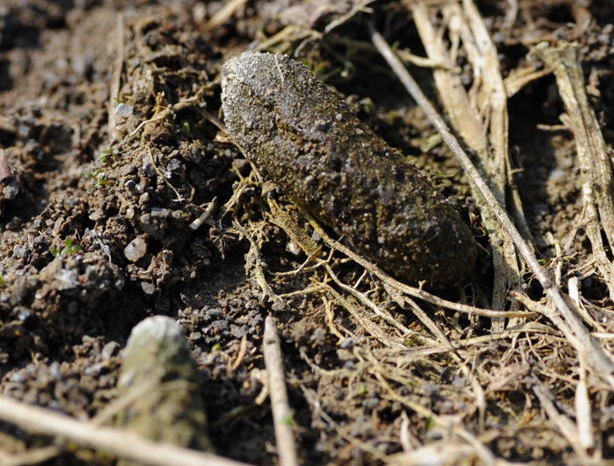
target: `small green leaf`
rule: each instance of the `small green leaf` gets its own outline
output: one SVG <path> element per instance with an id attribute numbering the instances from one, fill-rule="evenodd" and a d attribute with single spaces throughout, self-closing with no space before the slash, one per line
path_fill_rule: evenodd
<path id="1" fill-rule="evenodd" d="M 62 255 L 71 255 L 76 253 L 80 251 L 81 247 L 77 244 L 75 244 L 73 239 L 69 237 L 65 239 L 65 246 L 62 251 Z"/>
<path id="2" fill-rule="evenodd" d="M 429 430 L 430 430 L 435 427 L 436 423 L 434 418 L 432 417 L 428 417 L 426 420 L 426 429 Z"/>

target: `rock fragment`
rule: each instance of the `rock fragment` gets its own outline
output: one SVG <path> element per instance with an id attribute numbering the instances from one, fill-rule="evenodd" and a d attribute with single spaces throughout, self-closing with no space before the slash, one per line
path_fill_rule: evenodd
<path id="1" fill-rule="evenodd" d="M 174 319 L 164 316 L 154 316 L 143 320 L 133 329 L 124 353 L 124 358 L 118 383 L 119 394 L 127 398 L 134 397 L 134 401 L 118 415 L 117 424 L 150 439 L 205 451 L 213 451 L 212 445 L 206 432 L 207 420 L 204 404 L 198 389 L 198 370 L 185 341 L 181 328 Z M 133 462 L 120 461 L 121 466 L 135 465 Z"/>
<path id="2" fill-rule="evenodd" d="M 147 249 L 147 244 L 145 240 L 141 237 L 135 237 L 124 249 L 124 254 L 127 259 L 132 262 L 137 262 L 146 255 Z"/>

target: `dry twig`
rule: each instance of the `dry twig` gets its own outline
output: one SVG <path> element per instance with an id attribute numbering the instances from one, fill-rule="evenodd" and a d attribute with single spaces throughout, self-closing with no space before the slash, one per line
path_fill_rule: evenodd
<path id="1" fill-rule="evenodd" d="M 508 133 L 507 96 L 499 68 L 497 51 L 475 6 L 471 0 L 464 0 L 461 7 L 458 2 L 451 2 L 441 7 L 452 43 L 449 51 L 445 44 L 443 30 L 435 30 L 428 17 L 424 2 L 406 2 L 412 11 L 417 29 L 430 59 L 447 63 L 448 69 L 434 69 L 434 79 L 442 101 L 453 127 L 476 153 L 494 191 L 499 204 L 505 207 L 505 193 L 509 163 L 508 158 Z M 517 288 L 519 284 L 519 271 L 513 244 L 510 238 L 497 228 L 497 220 L 490 212 L 478 188 L 472 182 L 472 191 L 482 214 L 484 223 L 490 234 L 490 242 L 493 255 L 494 281 L 492 303 L 493 309 L 505 309 L 508 287 Z M 450 70 L 455 66 L 457 49 L 461 40 L 467 53 L 467 57 L 473 69 L 474 84 L 470 92 L 466 91 L 461 80 L 461 75 Z M 495 330 L 501 330 L 503 322 L 495 319 Z"/>
<path id="2" fill-rule="evenodd" d="M 229 19 L 241 8 L 247 3 L 247 0 L 229 0 L 224 7 L 217 12 L 214 16 L 209 19 L 205 26 L 206 29 L 214 29 L 225 23 Z"/>
<path id="3" fill-rule="evenodd" d="M 38 465 L 50 460 L 62 453 L 62 449 L 54 445 L 46 447 L 36 448 L 30 449 L 22 453 L 12 454 L 6 454 L 0 450 L 0 466 L 17 466 Z"/>
<path id="4" fill-rule="evenodd" d="M 346 14 L 342 15 L 329 23 L 323 32 L 328 33 L 338 27 L 348 21 L 358 13 L 368 11 L 367 6 L 376 0 L 360 0 L 354 5 L 352 7 Z"/>
<path id="5" fill-rule="evenodd" d="M 538 54 L 554 72 L 560 94 L 567 111 L 566 122 L 573 132 L 576 143 L 578 158 L 581 168 L 583 198 L 586 220 L 586 230 L 592 246 L 593 255 L 596 260 L 596 265 L 609 289 L 610 297 L 614 298 L 614 265 L 609 259 L 604 249 L 601 233 L 602 228 L 609 243 L 610 250 L 614 250 L 614 178 L 611 160 L 595 114 L 589 104 L 577 47 L 566 43 L 558 47 L 552 47 L 544 43 L 535 48 Z"/>
<path id="6" fill-rule="evenodd" d="M 609 354 L 592 338 L 580 319 L 572 309 L 558 287 L 552 280 L 549 274 L 539 263 L 531 248 L 526 243 L 506 212 L 501 206 L 456 138 L 452 133 L 443 119 L 381 35 L 371 26 L 371 37 L 373 42 L 410 94 L 425 112 L 428 118 L 438 131 L 461 165 L 466 174 L 476 186 L 486 201 L 491 212 L 497 219 L 504 230 L 511 239 L 520 255 L 535 275 L 549 299 L 554 303 L 557 313 L 569 328 L 570 332 L 565 336 L 574 335 L 570 342 L 581 357 L 585 357 L 590 363 L 596 374 L 601 377 L 614 389 L 614 362 Z"/>
<path id="7" fill-rule="evenodd" d="M 284 378 L 283 361 L 279 339 L 273 317 L 268 316 L 265 321 L 263 344 L 263 351 L 268 378 L 269 388 L 277 446 L 280 464 L 286 466 L 294 466 L 299 464 L 292 429 L 292 411 L 289 405 L 286 387 Z"/>
<path id="8" fill-rule="evenodd" d="M 13 176 L 13 173 L 7 159 L 4 149 L 0 148 L 0 181 Z"/>
<path id="9" fill-rule="evenodd" d="M 134 433 L 108 427 L 97 426 L 89 422 L 78 421 L 69 417 L 38 407 L 27 405 L 7 397 L 0 395 L 0 419 L 17 425 L 25 430 L 53 436 L 89 447 L 109 452 L 120 457 L 155 466 L 167 466 L 171 464 L 178 466 L 240 466 L 245 464 L 215 455 L 152 441 Z"/>

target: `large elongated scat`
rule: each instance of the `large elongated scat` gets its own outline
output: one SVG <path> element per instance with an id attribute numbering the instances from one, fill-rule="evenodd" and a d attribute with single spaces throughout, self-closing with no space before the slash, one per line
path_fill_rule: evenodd
<path id="1" fill-rule="evenodd" d="M 476 254 L 476 246 L 469 229 L 462 221 L 454 206 L 443 197 L 417 168 L 405 161 L 402 153 L 387 144 L 353 114 L 338 93 L 315 77 L 305 66 L 284 55 L 265 53 L 244 53 L 224 64 L 222 75 L 222 100 L 225 122 L 232 138 L 245 150 L 248 157 L 297 204 L 322 222 L 347 238 L 358 252 L 398 278 L 412 282 L 424 279 L 433 286 L 452 285 L 465 279 L 473 270 Z"/>

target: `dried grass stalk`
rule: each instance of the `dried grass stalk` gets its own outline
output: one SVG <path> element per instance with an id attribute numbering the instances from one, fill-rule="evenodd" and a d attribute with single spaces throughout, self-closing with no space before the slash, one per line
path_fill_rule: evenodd
<path id="1" fill-rule="evenodd" d="M 593 371 L 614 390 L 614 361 L 599 343 L 593 339 L 574 309 L 569 298 L 564 295 L 556 283 L 552 279 L 549 272 L 540 265 L 533 251 L 521 235 L 486 183 L 457 139 L 450 130 L 447 124 L 393 51 L 380 34 L 372 28 L 371 37 L 373 42 L 400 80 L 408 92 L 423 109 L 429 119 L 441 135 L 444 141 L 451 150 L 467 175 L 477 187 L 484 198 L 490 211 L 497 219 L 501 227 L 512 240 L 518 253 L 535 275 L 553 307 L 551 311 L 549 307 L 541 310 L 565 335 L 569 342 L 576 350 L 579 356 L 589 362 Z M 517 299 L 523 296 L 518 292 Z"/>
<path id="2" fill-rule="evenodd" d="M 614 265 L 607 256 L 602 239 L 601 230 L 605 233 L 611 251 L 614 250 L 614 179 L 611 159 L 595 114 L 589 104 L 581 67 L 578 48 L 572 44 L 564 43 L 555 47 L 544 43 L 535 48 L 539 55 L 554 72 L 560 95 L 565 105 L 566 111 L 565 123 L 572 130 L 575 139 L 582 180 L 585 223 L 597 267 L 609 289 L 610 297 L 614 299 Z"/>
<path id="3" fill-rule="evenodd" d="M 54 436 L 65 441 L 110 452 L 120 457 L 129 459 L 146 464 L 164 466 L 171 464 L 179 466 L 239 466 L 244 464 L 215 455 L 152 441 L 134 433 L 124 430 L 98 426 L 91 422 L 78 421 L 66 416 L 38 407 L 28 405 L 4 396 L 0 396 L 0 419 L 13 423 L 28 431 Z"/>
<path id="4" fill-rule="evenodd" d="M 470 1 L 447 3 L 437 9 L 444 17 L 444 26 L 437 31 L 429 19 L 429 11 L 424 2 L 405 1 L 413 14 L 414 20 L 426 51 L 431 60 L 445 63 L 447 67 L 434 70 L 435 83 L 443 105 L 454 129 L 475 152 L 480 160 L 481 169 L 485 172 L 498 202 L 504 207 L 508 167 L 508 131 L 507 96 L 500 72 L 496 49 L 474 4 Z M 481 211 L 484 223 L 489 232 L 495 276 L 492 303 L 493 309 L 504 309 L 509 288 L 516 288 L 519 284 L 519 269 L 512 241 L 498 226 L 497 220 L 490 212 L 477 187 L 472 184 L 472 192 Z M 473 70 L 474 83 L 470 92 L 466 91 L 461 80 L 461 75 L 453 71 L 456 64 L 456 57 L 461 41 Z M 446 29 L 450 38 L 450 47 L 445 44 L 443 37 Z M 496 319 L 495 330 L 501 330 L 503 322 Z"/>

